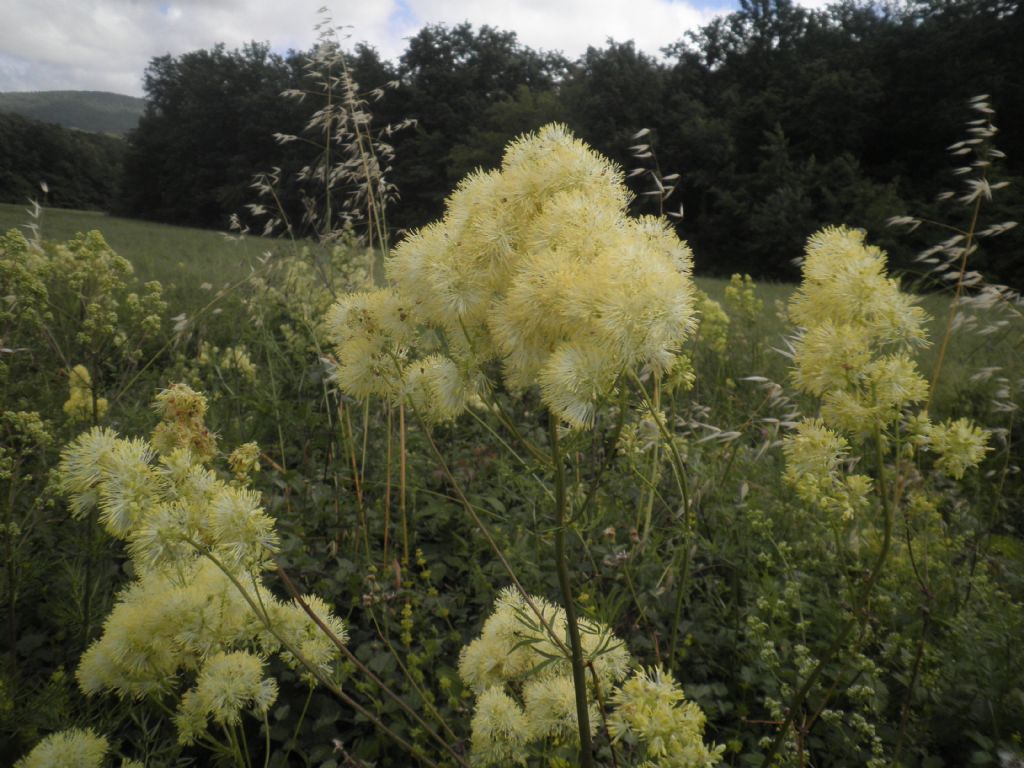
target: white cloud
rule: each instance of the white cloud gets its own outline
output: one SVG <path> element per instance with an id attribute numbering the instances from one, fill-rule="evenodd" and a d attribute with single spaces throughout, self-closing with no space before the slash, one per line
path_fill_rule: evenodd
<path id="1" fill-rule="evenodd" d="M 682 38 L 686 31 L 708 21 L 715 13 L 700 10 L 694 2 L 669 2 L 665 0 L 619 0 L 604 2 L 593 0 L 517 0 L 513 3 L 506 0 L 406 0 L 407 6 L 422 23 L 469 21 L 477 26 L 484 24 L 516 31 L 521 42 L 531 47 L 548 50 L 559 50 L 572 57 L 582 54 L 588 46 L 603 46 L 609 37 L 621 42 L 632 39 L 640 49 L 655 54 L 663 47 Z"/>
<path id="2" fill-rule="evenodd" d="M 151 58 L 167 53 L 178 54 L 224 42 L 230 49 L 253 40 L 269 42 L 274 50 L 305 49 L 312 45 L 318 8 L 328 0 L 154 0 L 17 0 L 4 10 L 4 22 L 0 27 L 0 90 L 93 89 L 141 95 L 143 71 Z M 654 54 L 736 0 L 341 0 L 330 7 L 336 23 L 351 25 L 353 37 L 373 44 L 387 58 L 395 58 L 404 50 L 406 38 L 428 23 L 456 24 L 467 21 L 516 31 L 521 42 L 531 47 L 561 51 L 574 58 L 590 45 L 602 46 L 609 37 L 618 41 L 635 40 L 639 48 Z"/>

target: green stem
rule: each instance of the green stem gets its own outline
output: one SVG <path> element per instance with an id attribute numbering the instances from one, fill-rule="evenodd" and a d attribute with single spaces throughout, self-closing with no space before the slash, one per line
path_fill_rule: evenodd
<path id="1" fill-rule="evenodd" d="M 412 708 L 395 693 L 354 654 L 331 629 L 300 594 L 294 583 L 278 561 L 274 558 L 277 571 L 290 595 L 295 601 L 324 634 L 360 672 L 366 676 L 374 683 L 394 702 L 401 708 L 445 750 L 462 765 L 467 766 L 462 759 Z"/>
<path id="2" fill-rule="evenodd" d="M 253 598 L 235 574 L 229 569 L 209 550 L 193 540 L 184 539 L 200 554 L 210 560 L 232 583 L 260 621 L 267 629 L 317 681 L 330 691 L 334 696 L 366 718 L 370 722 L 391 738 L 401 747 L 433 768 L 439 768 L 438 764 L 428 758 L 418 749 L 404 739 L 375 715 L 352 698 L 337 684 L 325 675 L 321 669 L 310 661 L 297 647 L 274 626 L 265 610 Z M 468 764 L 452 750 L 448 748 L 462 768 L 468 768 Z"/>
<path id="3" fill-rule="evenodd" d="M 263 719 L 265 739 L 265 746 L 264 744 L 265 754 L 263 768 L 268 768 L 271 754 L 271 742 L 269 721 L 266 709 L 263 712 Z"/>
<path id="4" fill-rule="evenodd" d="M 683 503 L 684 512 L 689 513 L 690 507 L 689 491 L 684 464 L 679 454 L 675 441 L 665 425 L 663 416 L 660 411 L 656 411 L 643 383 L 634 371 L 630 371 L 630 377 L 640 390 L 644 404 L 658 428 L 670 451 L 671 463 L 676 481 Z"/>
<path id="5" fill-rule="evenodd" d="M 649 490 L 646 503 L 643 510 L 644 516 L 642 524 L 637 524 L 640 531 L 640 541 L 646 545 L 653 518 L 654 505 L 661 474 L 660 469 L 661 465 L 660 442 L 656 442 L 651 452 L 649 486 Z M 660 400 L 660 386 L 656 373 L 655 375 L 653 395 L 654 400 L 651 404 L 652 417 L 657 418 L 661 415 Z"/>
<path id="6" fill-rule="evenodd" d="M 809 693 L 823 673 L 826 665 L 830 663 L 846 641 L 856 625 L 864 619 L 861 615 L 866 608 L 868 601 L 887 558 L 891 544 L 894 512 L 886 488 L 884 474 L 884 460 L 880 428 L 876 427 L 875 436 L 879 472 L 878 487 L 883 508 L 884 520 L 883 543 L 875 563 L 853 608 L 853 616 L 844 622 L 832 643 L 825 652 L 812 672 L 794 695 L 790 703 L 786 716 L 778 733 L 762 762 L 762 768 L 768 768 L 784 742 L 789 730 Z"/>
<path id="7" fill-rule="evenodd" d="M 314 690 L 314 686 L 310 685 L 309 690 L 291 739 L 285 754 L 284 763 L 288 765 L 288 759 L 297 741 L 299 734 L 310 704 Z M 268 758 L 269 756 L 269 743 L 268 745 Z"/>
<path id="8" fill-rule="evenodd" d="M 549 620 L 520 581 L 504 552 L 478 514 L 476 509 L 468 499 L 444 458 L 430 431 L 430 426 L 413 405 L 413 412 L 417 417 L 431 451 L 460 504 L 470 517 L 476 527 L 484 537 L 523 600 L 544 628 L 549 637 L 563 653 L 570 653 L 559 634 L 555 632 Z"/>
<path id="9" fill-rule="evenodd" d="M 919 677 L 920 667 L 926 645 L 926 635 L 930 626 L 930 614 L 927 607 L 923 607 L 923 621 L 921 633 L 918 642 L 913 663 L 911 679 L 907 689 L 901 715 L 898 733 L 891 764 L 892 768 L 896 768 L 899 764 L 899 758 L 909 722 L 909 717 L 912 704 L 913 694 Z"/>
<path id="10" fill-rule="evenodd" d="M 97 512 L 95 504 L 88 512 L 85 535 L 85 566 L 82 611 L 82 647 L 84 648 L 88 645 L 91 633 L 92 593 L 92 579 L 95 531 Z"/>
<path id="11" fill-rule="evenodd" d="M 16 457 L 10 475 L 10 482 L 4 522 L 4 534 L 7 575 L 8 633 L 8 651 L 10 658 L 10 670 L 13 679 L 17 680 L 17 641 L 18 637 L 17 602 L 17 582 L 18 572 L 16 566 L 14 551 L 14 528 L 13 524 L 15 509 L 16 491 L 21 463 Z"/>
<path id="12" fill-rule="evenodd" d="M 670 664 L 674 659 L 677 648 L 678 634 L 684 604 L 688 589 L 691 561 L 690 524 L 688 518 L 685 523 L 686 531 L 683 550 L 683 560 L 680 579 L 677 588 L 676 600 L 673 618 L 668 658 Z"/>
<path id="13" fill-rule="evenodd" d="M 247 740 L 245 737 L 244 729 L 240 724 L 237 728 L 237 739 L 241 745 L 245 764 L 248 768 L 252 768 L 252 762 Z"/>
<path id="14" fill-rule="evenodd" d="M 555 473 L 556 499 L 555 557 L 557 574 L 562 596 L 571 649 L 571 658 L 580 743 L 580 759 L 582 768 L 594 768 L 585 675 L 581 641 L 567 562 L 565 542 L 566 520 L 566 496 L 564 466 L 558 439 L 558 424 L 554 415 L 549 415 L 549 428 L 552 458 Z"/>

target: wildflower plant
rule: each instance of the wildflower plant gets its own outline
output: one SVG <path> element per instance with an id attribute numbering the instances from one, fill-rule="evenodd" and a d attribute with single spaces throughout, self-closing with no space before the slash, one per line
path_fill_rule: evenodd
<path id="1" fill-rule="evenodd" d="M 782 443 L 786 462 L 785 479 L 804 503 L 832 517 L 834 526 L 873 528 L 876 510 L 881 510 L 881 535 L 873 565 L 852 598 L 852 609 L 829 646 L 815 663 L 809 655 L 802 663 L 802 682 L 793 692 L 788 709 L 776 708 L 782 722 L 778 735 L 770 743 L 763 765 L 770 766 L 809 694 L 856 627 L 866 624 L 866 607 L 891 551 L 895 516 L 917 476 L 910 463 L 924 450 L 938 455 L 934 468 L 957 479 L 984 458 L 988 434 L 963 419 L 940 424 L 932 423 L 922 406 L 929 400 L 929 385 L 917 368 L 911 351 L 927 344 L 924 312 L 886 271 L 885 253 L 866 243 L 863 231 L 829 226 L 809 238 L 802 267 L 803 281 L 788 303 L 790 317 L 800 328 L 792 341 L 793 381 L 799 390 L 818 399 L 818 414 L 799 421 Z M 871 735 L 878 750 L 881 743 Z"/>
<path id="2" fill-rule="evenodd" d="M 69 768 L 100 768 L 110 748 L 107 739 L 88 729 L 74 728 L 52 734 L 39 743 L 30 753 L 15 763 L 16 768 L 51 768 L 55 766 L 65 766 Z M 133 761 L 125 761 L 121 768 L 133 768 L 140 764 Z"/>
<path id="3" fill-rule="evenodd" d="M 793 343 L 794 381 L 800 390 L 821 399 L 820 422 L 805 422 L 787 443 L 790 479 L 799 487 L 801 482 L 827 481 L 846 450 L 846 436 L 860 446 L 873 439 L 878 450 L 887 452 L 898 443 L 926 446 L 941 456 L 936 465 L 956 478 L 984 457 L 985 433 L 959 421 L 936 426 L 914 409 L 928 400 L 929 384 L 919 372 L 910 351 L 926 344 L 924 311 L 885 274 L 885 253 L 864 243 L 863 231 L 829 227 L 809 238 L 803 269 L 804 280 L 789 303 L 790 316 L 802 329 Z M 869 489 L 867 480 L 856 480 L 855 492 Z M 820 456 L 814 469 L 812 454 Z"/>
<path id="4" fill-rule="evenodd" d="M 121 592 L 100 636 L 83 656 L 77 672 L 79 685 L 89 696 L 110 691 L 123 698 L 178 702 L 175 720 L 181 744 L 200 743 L 243 764 L 237 732 L 243 713 L 251 713 L 263 721 L 279 690 L 266 665 L 275 653 L 310 684 L 333 680 L 346 629 L 322 600 L 310 595 L 299 602 L 283 602 L 270 593 L 262 579 L 278 543 L 274 520 L 263 510 L 259 495 L 243 482 L 254 462 L 252 446 L 245 446 L 231 462 L 236 480 L 227 483 L 209 466 L 216 455 L 216 443 L 204 424 L 205 397 L 182 384 L 160 392 L 154 404 L 162 418 L 151 440 L 121 438 L 109 429 L 94 426 L 65 449 L 60 468 L 62 488 L 76 517 L 98 508 L 100 521 L 111 536 L 125 543 L 136 578 Z M 328 626 L 334 638 L 321 631 L 319 623 Z"/>
<path id="5" fill-rule="evenodd" d="M 536 387 L 550 416 L 549 440 L 555 483 L 555 557 L 566 617 L 582 764 L 592 765 L 583 650 L 565 554 L 566 509 L 564 461 L 558 439 L 562 424 L 574 432 L 593 428 L 599 411 L 641 367 L 660 377 L 682 363 L 681 346 L 695 327 L 695 290 L 692 283 L 692 253 L 663 220 L 626 216 L 630 197 L 620 169 L 575 138 L 564 126 L 552 124 L 509 143 L 499 170 L 470 173 L 448 199 L 444 218 L 406 237 L 386 264 L 389 287 L 342 297 L 329 314 L 326 323 L 337 351 L 336 379 L 343 392 L 362 400 L 374 395 L 410 407 L 427 423 L 453 420 L 473 402 L 496 391 L 493 370 L 500 369 L 500 383 L 513 395 Z"/>
<path id="6" fill-rule="evenodd" d="M 7 394 L 19 393 L 21 385 L 31 386 L 31 376 L 21 377 L 18 370 L 32 371 L 33 360 L 39 360 L 48 349 L 69 373 L 71 390 L 66 413 L 73 420 L 97 423 L 106 414 L 107 404 L 102 391 L 112 383 L 122 384 L 139 368 L 148 346 L 161 331 L 166 307 L 159 282 L 147 282 L 137 290 L 132 284 L 133 267 L 126 259 L 115 253 L 97 231 L 81 234 L 65 243 L 31 242 L 13 230 L 0 238 L 0 291 L 5 297 L 0 308 L 0 336 L 5 356 L 0 362 L 0 379 Z"/>
<path id="7" fill-rule="evenodd" d="M 579 744 L 579 725 L 575 704 L 571 654 L 560 639 L 566 636 L 566 612 L 536 595 L 529 598 L 534 608 L 512 587 L 500 592 L 492 614 L 484 623 L 481 635 L 462 649 L 459 666 L 460 676 L 476 695 L 472 725 L 471 759 L 474 766 L 525 765 L 531 756 L 551 756 L 562 746 Z M 675 768 L 695 768 L 718 764 L 724 747 L 709 747 L 703 742 L 704 716 L 697 704 L 685 701 L 684 694 L 669 674 L 659 670 L 631 670 L 633 662 L 624 642 L 599 622 L 580 618 L 584 660 L 589 672 L 587 691 L 590 727 L 595 734 L 601 722 L 612 740 L 609 748 L 638 754 L 637 766 L 658 765 Z"/>

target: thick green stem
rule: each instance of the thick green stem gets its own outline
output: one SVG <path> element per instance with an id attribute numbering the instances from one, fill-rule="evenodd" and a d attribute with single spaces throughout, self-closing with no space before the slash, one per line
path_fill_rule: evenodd
<path id="1" fill-rule="evenodd" d="M 580 763 L 583 768 L 593 768 L 593 758 L 586 687 L 585 667 L 566 554 L 565 537 L 566 527 L 566 495 L 564 469 L 558 438 L 558 424 L 555 416 L 549 415 L 549 428 L 556 487 L 556 505 L 555 552 L 556 568 L 564 607 L 569 638 L 580 743 Z"/>
<path id="2" fill-rule="evenodd" d="M 686 530 L 683 551 L 683 559 L 677 591 L 670 641 L 668 658 L 670 664 L 674 660 L 678 644 L 678 631 L 681 623 L 683 610 L 689 586 L 689 580 L 691 565 L 691 538 L 690 523 L 688 515 L 684 523 Z"/>

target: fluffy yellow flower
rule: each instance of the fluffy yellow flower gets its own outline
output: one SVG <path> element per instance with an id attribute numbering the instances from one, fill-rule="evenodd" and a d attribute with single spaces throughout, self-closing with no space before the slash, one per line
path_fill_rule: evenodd
<path id="1" fill-rule="evenodd" d="M 724 746 L 708 747 L 704 742 L 705 715 L 695 703 L 686 700 L 683 692 L 669 672 L 658 668 L 637 672 L 612 693 L 613 710 L 608 719 L 609 729 L 616 740 L 632 737 L 642 744 L 648 764 L 671 768 L 703 768 L 721 763 Z"/>
<path id="2" fill-rule="evenodd" d="M 618 168 L 572 136 L 564 126 L 551 125 L 511 142 L 499 170 L 470 174 L 448 199 L 444 219 L 408 236 L 396 249 L 386 268 L 393 289 L 342 298 L 327 318 L 338 353 L 337 381 L 343 390 L 357 397 L 377 395 L 406 397 L 430 419 L 450 419 L 462 411 L 471 398 L 481 364 L 500 358 L 506 385 L 515 391 L 540 384 L 542 400 L 552 412 L 575 429 L 591 427 L 596 405 L 611 392 L 619 376 L 630 367 L 646 364 L 665 371 L 694 326 L 694 296 L 691 277 L 692 254 L 664 222 L 651 218 L 629 219 L 625 212 L 630 197 Z M 448 360 L 408 361 L 416 336 L 405 327 L 406 315 L 443 336 Z M 397 326 L 395 306 L 403 310 Z"/>
<path id="3" fill-rule="evenodd" d="M 181 743 L 191 744 L 206 731 L 208 717 L 220 725 L 238 725 L 243 709 L 250 708 L 258 714 L 266 713 L 277 697 L 277 684 L 272 678 L 263 678 L 263 661 L 251 653 L 240 651 L 228 653 L 216 653 L 206 660 L 198 677 L 196 686 L 183 695 L 176 719 Z"/>
<path id="4" fill-rule="evenodd" d="M 871 488 L 871 480 L 867 476 L 847 474 L 843 467 L 849 451 L 849 444 L 846 439 L 826 426 L 821 419 L 805 420 L 797 424 L 796 429 L 784 438 L 783 447 L 786 463 L 784 478 L 794 489 L 799 497 L 807 503 L 836 511 L 845 519 L 851 519 L 856 511 L 866 505 Z"/>
<path id="5" fill-rule="evenodd" d="M 527 680 L 523 686 L 523 698 L 529 736 L 531 740 L 553 739 L 559 741 L 578 742 L 579 734 L 578 714 L 576 709 L 574 684 L 571 675 L 546 675 Z M 589 721 L 592 734 L 596 732 L 596 728 L 599 718 L 596 705 L 591 704 Z"/>
<path id="6" fill-rule="evenodd" d="M 229 483 L 201 463 L 191 436 L 208 434 L 203 423 L 205 398 L 180 385 L 161 394 L 156 405 L 163 416 L 182 429 L 157 433 L 167 441 L 156 463 L 157 452 L 151 441 L 121 439 L 108 430 L 96 428 L 76 439 L 64 453 L 61 464 L 62 489 L 72 497 L 73 508 L 83 511 L 99 503 L 101 519 L 111 534 L 126 541 L 137 578 L 119 593 L 99 639 L 83 654 L 76 677 L 86 695 L 112 691 L 123 697 L 140 698 L 173 694 L 182 681 L 197 675 L 195 688 L 184 695 L 178 717 L 181 740 L 190 744 L 205 730 L 208 719 L 232 724 L 244 708 L 265 711 L 276 695 L 276 683 L 262 677 L 263 657 L 275 653 L 311 681 L 314 675 L 301 664 L 308 663 L 318 672 L 330 674 L 340 651 L 298 604 L 282 604 L 262 584 L 262 572 L 277 541 L 274 521 L 263 509 L 258 495 L 238 479 L 239 461 L 250 462 L 258 450 L 253 443 L 233 466 L 237 478 Z M 342 643 L 347 641 L 345 627 L 321 599 L 310 595 L 305 602 Z"/>
<path id="7" fill-rule="evenodd" d="M 73 728 L 52 734 L 43 739 L 29 754 L 15 763 L 15 768 L 99 768 L 109 748 L 107 739 L 97 735 L 90 729 Z"/>
<path id="8" fill-rule="evenodd" d="M 501 766 L 526 764 L 525 744 L 528 724 L 524 713 L 515 700 L 496 687 L 483 691 L 478 698 L 472 721 L 471 759 L 473 766 Z"/>
<path id="9" fill-rule="evenodd" d="M 954 478 L 961 479 L 966 470 L 979 464 L 990 449 L 987 445 L 989 433 L 979 428 L 963 417 L 949 422 L 928 425 L 926 434 L 928 447 L 940 455 L 936 465 L 940 470 Z"/>
<path id="10" fill-rule="evenodd" d="M 459 664 L 460 676 L 477 694 L 476 712 L 473 719 L 473 763 L 492 765 L 492 760 L 523 756 L 527 745 L 533 742 L 574 740 L 578 738 L 578 723 L 571 663 L 564 641 L 567 636 L 565 611 L 540 597 L 530 597 L 533 607 L 514 589 L 508 587 L 499 594 L 492 614 L 486 619 L 480 636 L 463 649 Z M 582 617 L 579 624 L 584 663 L 594 672 L 601 690 L 607 692 L 628 675 L 631 658 L 626 646 L 605 624 Z M 588 674 L 588 692 L 591 728 L 595 728 L 600 720 L 593 678 Z M 509 719 L 515 714 L 517 729 L 514 738 L 503 735 L 505 731 L 494 727 L 495 711 Z"/>
<path id="11" fill-rule="evenodd" d="M 823 399 L 822 416 L 828 424 L 863 438 L 896 422 L 905 408 L 928 399 L 928 386 L 907 351 L 912 344 L 926 344 L 924 329 L 925 314 L 908 295 L 901 292 L 897 281 L 886 276 L 884 251 L 865 244 L 863 231 L 832 227 L 818 232 L 808 240 L 803 268 L 803 281 L 789 302 L 789 314 L 802 328 L 794 344 L 794 381 L 800 389 Z"/>

